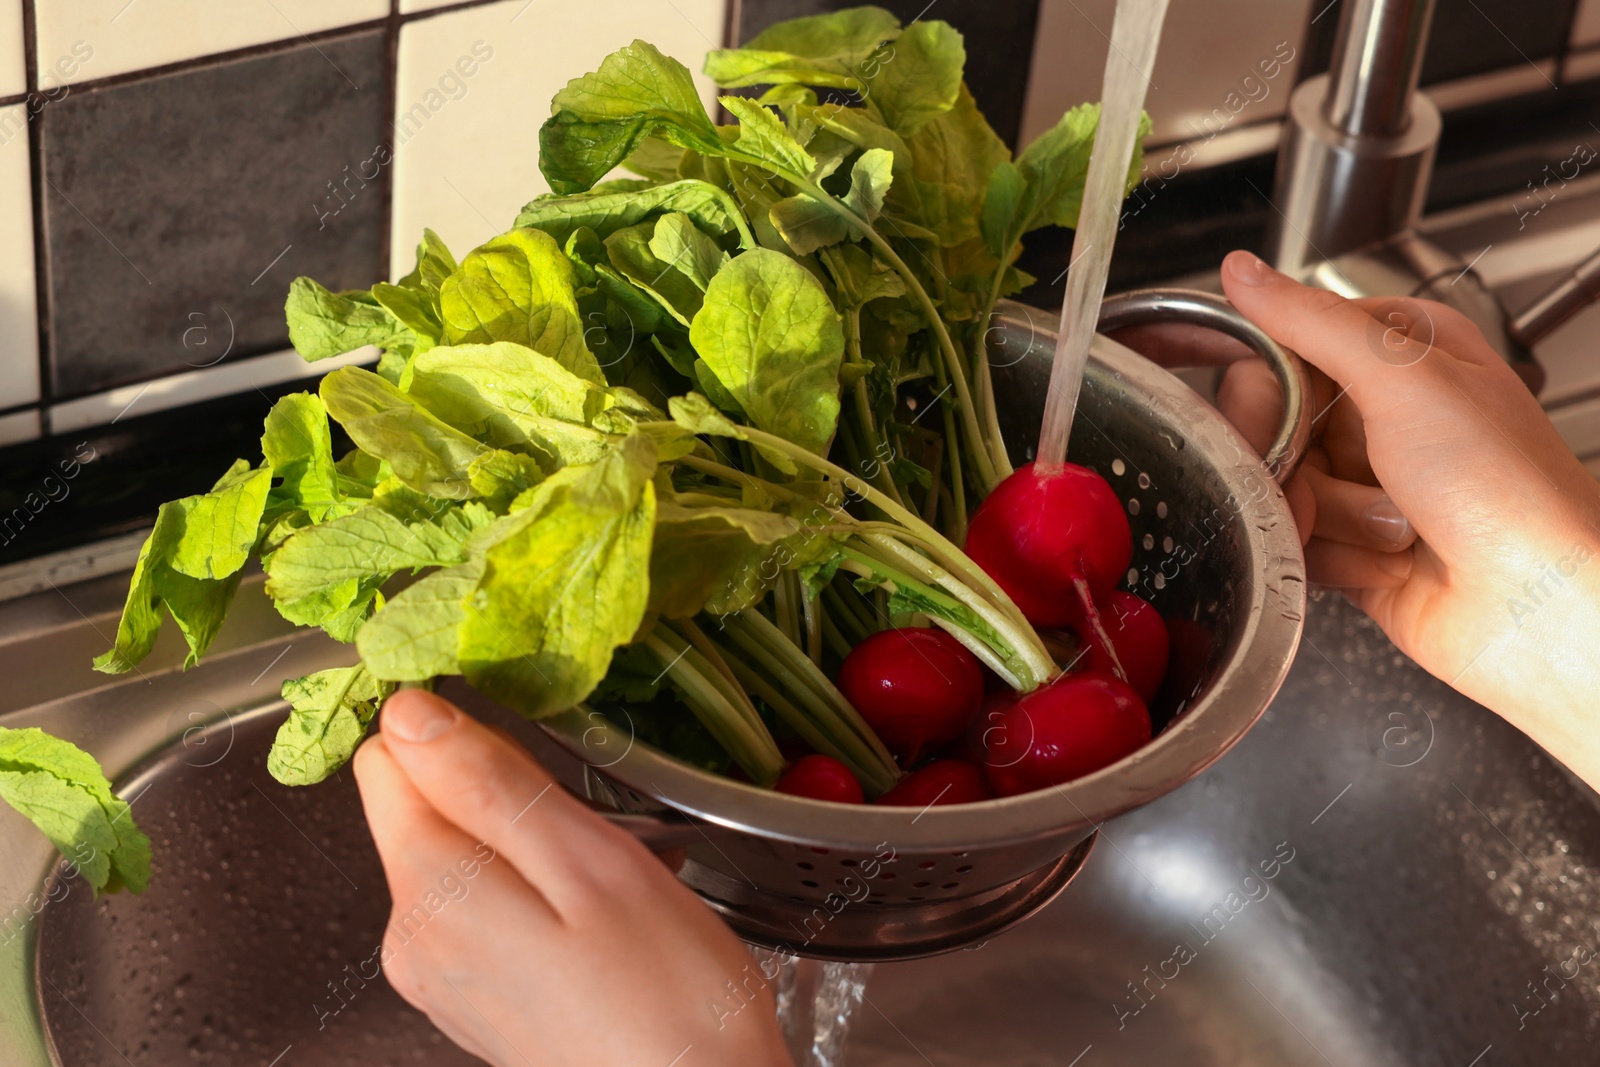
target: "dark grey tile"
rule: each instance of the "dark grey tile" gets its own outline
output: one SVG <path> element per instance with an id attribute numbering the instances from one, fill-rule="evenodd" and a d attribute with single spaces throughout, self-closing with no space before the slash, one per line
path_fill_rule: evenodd
<path id="1" fill-rule="evenodd" d="M 947 21 L 964 35 L 967 54 L 966 79 L 979 106 L 1001 137 L 1015 147 L 1029 78 L 1033 43 L 1038 17 L 1038 0 L 935 0 L 877 0 L 907 23 L 919 16 Z M 744 42 L 768 26 L 782 20 L 858 6 L 858 0 L 742 0 L 736 37 Z"/>
<path id="2" fill-rule="evenodd" d="M 386 137 L 383 32 L 372 31 L 131 82 L 75 92 L 45 110 L 41 135 L 51 391 L 58 400 L 175 372 L 286 347 L 283 298 L 294 275 L 309 274 L 334 288 L 367 286 L 380 277 L 388 168 L 373 151 Z"/>
<path id="3" fill-rule="evenodd" d="M 1441 0 L 1436 9 L 1421 78 L 1423 85 L 1514 67 L 1554 56 L 1563 49 L 1575 9 L 1575 0 Z"/>

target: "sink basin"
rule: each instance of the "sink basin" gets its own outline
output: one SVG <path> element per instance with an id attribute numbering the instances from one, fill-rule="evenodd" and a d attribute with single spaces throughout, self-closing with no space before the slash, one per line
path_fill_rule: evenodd
<path id="1" fill-rule="evenodd" d="M 1303 648 L 1283 689 L 1258 727 L 1211 771 L 1156 803 L 1107 824 L 1087 867 L 1056 901 L 1023 926 L 965 952 L 876 968 L 850 1044 L 857 1067 L 1183 1064 L 1187 1067 L 1328 1064 L 1344 1067 L 1495 1067 L 1587 1063 L 1600 1031 L 1599 960 L 1576 966 L 1575 951 L 1600 946 L 1600 805 L 1533 743 L 1410 664 L 1355 610 L 1333 596 L 1311 604 Z M 251 680 L 340 663 L 349 651 L 317 636 L 270 635 L 257 586 L 246 585 L 239 622 L 248 637 L 189 674 L 165 672 L 3 714 L 6 725 L 41 724 L 96 746 L 157 847 L 156 877 L 146 896 L 93 897 L 53 870 L 48 848 L 18 819 L 0 820 L 0 906 L 13 910 L 0 951 L 0 1067 L 240 1064 L 299 1066 L 472 1063 L 394 995 L 368 965 L 390 905 L 349 774 L 310 789 L 286 789 L 265 775 L 264 756 L 284 706 Z M 500 718 L 551 762 L 561 757 L 536 729 Z M 54 895 L 36 921 L 27 921 L 27 891 Z M 96 592 L 68 590 L 94 627 Z M 70 647 L 76 629 L 51 630 L 52 647 Z M 11 660 L 27 643 L 0 644 L 0 660 Z"/>
<path id="2" fill-rule="evenodd" d="M 1525 737 L 1412 665 L 1355 608 L 1332 596 L 1312 605 L 1300 653 L 1287 682 L 1261 723 L 1211 771 L 1157 802 L 1107 824 L 1091 862 L 1055 903 L 1026 925 L 974 949 L 915 963 L 880 965 L 873 974 L 850 1047 L 850 1063 L 872 1067 L 1179 1064 L 1189 1067 L 1333 1064 L 1337 1067 L 1497 1067 L 1593 1063 L 1600 1032 L 1600 959 L 1580 965 L 1579 947 L 1600 951 L 1600 812 L 1594 797 Z"/>

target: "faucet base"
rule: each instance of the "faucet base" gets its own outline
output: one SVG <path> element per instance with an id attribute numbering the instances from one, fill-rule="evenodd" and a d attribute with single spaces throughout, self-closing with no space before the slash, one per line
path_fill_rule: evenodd
<path id="1" fill-rule="evenodd" d="M 1409 120 L 1402 132 L 1393 136 L 1353 136 L 1332 125 L 1324 113 L 1331 82 L 1326 74 L 1307 79 L 1292 93 L 1277 168 L 1278 179 L 1274 195 L 1276 213 L 1269 227 L 1265 256 L 1281 270 L 1299 277 L 1317 263 L 1387 239 L 1409 230 L 1420 217 L 1442 123 L 1438 109 L 1424 94 L 1412 94 Z"/>

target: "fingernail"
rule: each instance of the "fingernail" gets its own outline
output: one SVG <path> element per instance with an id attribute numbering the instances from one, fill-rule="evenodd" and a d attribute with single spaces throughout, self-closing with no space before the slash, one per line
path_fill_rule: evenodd
<path id="1" fill-rule="evenodd" d="M 431 741 L 448 730 L 455 724 L 458 714 L 452 705 L 433 694 L 422 691 L 408 691 L 390 699 L 382 711 L 381 727 L 384 732 L 407 742 L 420 743 Z"/>
<path id="2" fill-rule="evenodd" d="M 1409 522 L 1390 498 L 1385 494 L 1372 503 L 1363 514 L 1362 520 L 1368 533 L 1379 542 L 1397 547 L 1406 543 L 1411 533 Z"/>
<path id="3" fill-rule="evenodd" d="M 1281 280 L 1284 276 L 1254 254 L 1243 251 L 1236 251 L 1228 256 L 1227 264 L 1232 275 L 1241 283 L 1251 286 L 1262 286 Z"/>

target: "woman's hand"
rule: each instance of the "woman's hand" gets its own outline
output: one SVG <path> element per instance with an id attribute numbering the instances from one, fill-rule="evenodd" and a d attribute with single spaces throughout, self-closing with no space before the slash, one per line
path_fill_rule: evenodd
<path id="1" fill-rule="evenodd" d="M 1221 277 L 1228 297 L 1241 312 L 1320 370 L 1314 444 L 1287 492 L 1302 531 L 1310 581 L 1342 589 L 1381 626 L 1399 648 L 1436 676 L 1507 718 L 1600 788 L 1600 735 L 1589 720 L 1600 672 L 1600 487 L 1567 448 L 1533 396 L 1465 316 L 1439 303 L 1409 299 L 1346 300 L 1332 293 L 1299 285 L 1248 253 L 1234 252 L 1225 262 Z M 1256 361 L 1230 366 L 1218 402 L 1259 450 L 1274 431 L 1282 394 L 1265 366 Z"/>
<path id="2" fill-rule="evenodd" d="M 569 796 L 526 751 L 431 693 L 411 690 L 395 693 L 382 710 L 382 733 L 365 742 L 356 755 L 355 772 L 394 902 L 381 957 L 389 983 L 459 1045 L 498 1067 L 588 1065 L 786 1067 L 790 1063 L 775 1021 L 773 994 L 755 959 L 728 929 L 643 846 Z"/>

